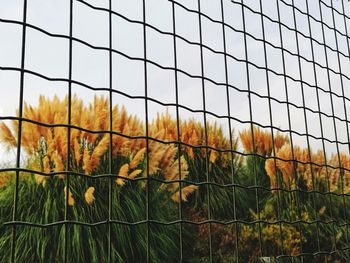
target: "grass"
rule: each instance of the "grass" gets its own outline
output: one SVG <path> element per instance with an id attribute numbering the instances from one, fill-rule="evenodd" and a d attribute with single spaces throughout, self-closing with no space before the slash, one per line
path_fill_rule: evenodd
<path id="1" fill-rule="evenodd" d="M 350 157 L 345 154 L 326 156 L 321 152 L 310 152 L 297 146 L 292 149 L 288 138 L 277 133 L 273 139 L 269 132 L 257 128 L 240 132 L 239 138 L 233 133 L 233 145 L 218 125 L 207 123 L 207 134 L 200 123 L 193 119 L 179 122 L 181 134 L 177 135 L 177 122 L 167 113 L 157 117 L 149 127 L 150 136 L 165 143 L 141 139 L 131 139 L 113 134 L 111 142 L 108 133 L 91 133 L 76 129 L 71 130 L 71 145 L 67 139 L 68 130 L 63 127 L 50 128 L 23 122 L 22 147 L 25 153 L 24 167 L 31 169 L 33 173 L 20 173 L 18 188 L 17 220 L 37 224 L 48 224 L 62 222 L 65 218 L 65 204 L 68 197 L 68 220 L 89 224 L 98 224 L 93 226 L 69 223 L 66 228 L 63 224 L 42 228 L 25 225 L 17 226 L 15 257 L 18 262 L 60 262 L 64 261 L 65 241 L 69 258 L 73 262 L 107 262 L 109 233 L 111 234 L 111 252 L 113 260 L 119 262 L 139 262 L 145 260 L 148 251 L 152 262 L 180 262 L 180 246 L 184 262 L 207 262 L 210 246 L 214 262 L 235 262 L 237 257 L 243 262 L 291 262 L 291 257 L 295 257 L 293 262 L 300 262 L 300 253 L 311 253 L 337 251 L 331 255 L 320 255 L 312 258 L 313 262 L 345 262 L 350 261 L 349 252 L 340 250 L 349 244 L 350 233 L 347 224 L 350 217 L 348 197 L 339 194 L 350 193 Z M 12 227 L 6 223 L 12 220 L 14 193 L 16 184 L 14 174 L 2 172 L 0 176 L 0 263 L 9 261 L 11 253 Z M 108 100 L 97 96 L 92 104 L 86 106 L 74 95 L 72 102 L 72 125 L 95 131 L 109 130 L 109 115 Z M 40 98 L 37 108 L 25 104 L 23 117 L 49 124 L 67 123 L 67 100 Z M 116 106 L 110 111 L 113 115 L 113 130 L 131 136 L 142 136 L 146 127 L 137 117 L 129 115 L 125 108 Z M 18 130 L 17 122 L 13 122 L 12 127 L 0 123 L 0 142 L 11 149 L 17 148 L 16 134 Z M 231 149 L 238 150 L 241 143 L 247 156 L 182 146 L 168 142 L 177 140 L 178 135 L 184 143 L 199 146 L 208 146 L 224 150 Z M 58 174 L 68 170 L 68 160 L 70 164 L 70 170 L 86 176 L 71 175 L 68 190 L 66 177 Z M 207 220 L 216 220 L 226 223 L 236 219 L 235 224 L 202 223 Z M 114 177 L 96 178 L 97 175 L 108 174 L 111 167 Z M 189 182 L 176 183 L 180 176 Z M 109 226 L 106 222 L 109 218 L 116 221 Z M 43 172 L 46 176 L 38 175 L 34 171 Z M 109 192 L 112 201 L 109 207 Z M 289 257 L 277 258 L 282 254 Z M 55 177 L 50 172 L 58 172 Z M 191 224 L 186 221 L 199 223 Z"/>

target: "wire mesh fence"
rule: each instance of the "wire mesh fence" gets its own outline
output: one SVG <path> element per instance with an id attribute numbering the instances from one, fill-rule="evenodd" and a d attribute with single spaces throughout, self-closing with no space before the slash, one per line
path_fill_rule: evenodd
<path id="1" fill-rule="evenodd" d="M 348 118 L 350 98 L 350 49 L 348 29 L 350 25 L 350 4 L 346 1 L 309 0 L 305 1 L 283 0 L 270 1 L 254 0 L 177 1 L 173 0 L 107 1 L 69 0 L 63 1 L 21 0 L 0 3 L 0 91 L 0 150 L 2 161 L 0 172 L 0 262 L 303 262 L 346 262 L 350 261 L 349 246 L 350 139 Z"/>

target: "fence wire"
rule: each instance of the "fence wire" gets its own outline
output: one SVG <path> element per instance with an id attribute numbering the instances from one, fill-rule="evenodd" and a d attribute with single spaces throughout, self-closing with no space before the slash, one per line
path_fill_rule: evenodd
<path id="1" fill-rule="evenodd" d="M 21 27 L 21 59 L 19 67 L 0 64 L 0 71 L 19 73 L 19 93 L 17 116 L 0 116 L 1 121 L 15 123 L 16 156 L 15 165 L 0 168 L 0 175 L 15 174 L 11 183 L 0 188 L 0 200 L 4 200 L 5 193 L 10 192 L 12 201 L 1 206 L 0 251 L 10 250 L 0 259 L 13 262 L 29 261 L 70 262 L 165 262 L 296 262 L 350 262 L 349 225 L 350 139 L 348 113 L 350 97 L 346 87 L 350 82 L 350 49 L 348 29 L 350 22 L 350 4 L 346 1 L 308 0 L 301 4 L 293 0 L 259 1 L 218 0 L 211 3 L 218 11 L 217 15 L 208 14 L 204 1 L 159 1 L 171 9 L 171 31 L 167 31 L 147 21 L 148 1 L 142 0 L 140 21 L 118 11 L 118 1 L 109 0 L 106 6 L 102 7 L 85 0 L 70 0 L 68 14 L 68 34 L 53 33 L 39 25 L 28 23 L 28 7 L 33 0 L 23 0 L 23 17 L 21 21 L 0 17 L 0 24 Z M 25 104 L 26 79 L 35 77 L 46 81 L 63 83 L 67 90 L 65 123 L 56 120 L 50 123 L 27 113 L 36 111 Z M 55 41 L 61 39 L 68 41 L 68 74 L 67 78 L 51 76 L 27 67 L 28 49 L 28 32 L 37 32 Z M 54 132 L 63 129 L 67 138 L 61 140 L 66 156 L 63 170 L 55 170 L 55 159 L 50 160 L 52 169 L 44 170 L 46 156 L 40 161 L 41 169 L 35 169 L 32 162 L 26 165 L 29 156 L 23 131 L 26 126 Z M 105 87 L 95 86 L 74 78 L 76 44 L 83 48 L 105 52 L 108 56 L 108 83 Z M 74 109 L 77 99 L 74 91 L 78 86 L 86 92 L 106 94 L 108 112 L 104 126 L 79 126 Z M 75 36 L 75 13 L 82 7 L 103 15 L 108 23 L 108 46 L 98 46 Z M 23 214 L 24 192 L 33 190 L 22 182 L 29 175 L 50 178 L 60 177 L 62 184 L 52 186 L 35 184 L 38 189 L 33 196 L 38 198 L 40 191 L 52 191 L 42 198 L 58 198 L 53 187 L 64 187 L 64 208 L 53 202 L 46 208 L 34 205 L 38 199 L 31 200 L 28 215 Z M 76 164 L 75 141 L 77 133 L 86 135 L 80 142 L 80 150 L 89 149 L 89 138 L 108 138 L 108 147 L 99 161 L 103 164 L 91 174 Z M 135 56 L 114 45 L 120 29 L 112 22 L 116 19 L 141 27 L 141 57 Z M 116 57 L 142 63 L 142 72 L 126 72 L 143 83 L 143 96 L 118 88 Z M 144 116 L 138 116 L 143 124 L 144 133 L 132 133 L 133 126 L 123 131 L 117 122 L 133 122 L 132 118 L 120 119 L 123 113 L 113 111 L 120 98 L 143 103 Z M 174 102 L 154 98 L 150 91 L 150 72 L 155 69 L 172 74 L 173 83 L 161 83 L 174 91 Z M 170 37 L 172 45 L 170 67 L 150 58 L 148 36 L 155 32 L 162 38 Z M 140 143 L 145 150 L 145 158 L 139 175 L 132 178 L 122 173 L 123 162 L 128 162 L 128 171 L 135 154 L 121 153 L 123 149 Z M 157 132 L 150 111 L 153 106 L 174 109 L 174 122 L 166 122 L 163 132 Z M 199 56 L 187 60 L 198 60 L 199 74 L 180 66 L 180 54 L 184 43 L 199 50 Z M 95 190 L 100 186 L 104 193 L 95 193 L 95 208 L 79 203 L 77 185 L 80 179 Z M 181 104 L 181 89 L 184 77 L 190 87 L 198 79 L 200 89 L 188 100 L 200 101 L 202 108 Z M 197 22 L 198 41 L 180 34 L 179 25 L 193 21 L 180 21 L 181 14 L 194 16 Z M 200 130 L 201 142 L 185 137 L 184 125 L 192 121 L 182 117 L 183 112 L 196 117 L 197 124 L 188 127 L 194 137 L 196 129 Z M 209 44 L 205 38 L 209 23 L 221 37 L 221 49 Z M 161 192 L 174 186 L 179 200 L 168 204 Z M 40 230 L 48 237 L 47 244 L 38 245 L 35 233 Z M 209 63 L 213 63 L 222 78 L 208 76 Z M 163 167 L 161 163 L 170 151 L 174 152 L 169 168 Z M 224 93 L 225 100 L 212 98 L 216 93 L 209 92 L 209 86 Z M 175 167 L 177 171 L 176 177 L 162 177 L 161 173 Z M 214 121 L 223 124 L 227 131 L 215 133 Z M 207 103 L 214 100 L 216 106 L 225 105 L 224 111 L 215 111 Z M 221 66 L 209 61 L 207 54 L 220 57 Z M 160 151 L 163 157 L 158 162 L 159 167 L 154 171 L 154 159 Z M 106 254 L 93 254 L 94 247 L 104 247 Z M 261 109 L 256 101 L 266 101 L 267 112 Z M 50 212 L 39 214 L 38 220 L 30 216 L 41 210 Z M 277 30 L 274 39 L 268 40 L 272 30 Z M 51 214 L 54 209 L 63 209 L 61 214 Z M 95 107 L 97 114 L 103 114 L 102 108 Z M 38 144 L 46 138 L 43 131 Z M 49 145 L 46 139 L 44 151 L 48 151 Z M 76 200 L 72 204 L 71 188 Z M 125 145 L 118 145 L 117 140 L 125 141 Z M 85 246 L 74 248 L 81 241 Z M 60 244 L 50 248 L 50 242 Z M 278 52 L 276 57 L 271 56 L 272 52 Z M 222 148 L 218 142 L 225 141 Z M 122 192 L 121 187 L 130 187 Z M 311 106 L 310 100 L 317 102 Z M 99 208 L 96 203 L 100 197 Z"/>

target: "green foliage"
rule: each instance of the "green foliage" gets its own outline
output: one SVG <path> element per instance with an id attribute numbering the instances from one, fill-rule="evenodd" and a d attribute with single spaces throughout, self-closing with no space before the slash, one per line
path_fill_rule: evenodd
<path id="1" fill-rule="evenodd" d="M 199 151 L 195 151 L 194 159 L 186 158 L 189 168 L 188 180 L 199 183 L 204 183 L 208 182 L 213 184 L 202 184 L 190 197 L 189 202 L 185 205 L 202 211 L 206 218 L 209 214 L 209 211 L 212 219 L 221 220 L 232 220 L 234 216 L 234 202 L 245 203 L 247 199 L 245 192 L 236 187 L 234 188 L 231 184 L 238 184 L 238 180 L 242 173 L 242 170 L 240 165 L 236 163 L 233 164 L 233 170 L 230 164 L 223 164 L 219 161 L 215 163 L 208 163 L 208 168 L 206 158 L 203 158 Z M 208 169 L 209 175 L 206 174 Z M 209 210 L 209 203 L 210 204 L 210 212 Z"/>
<path id="2" fill-rule="evenodd" d="M 112 259 L 117 262 L 139 262 L 147 257 L 147 225 L 144 221 L 147 213 L 146 198 L 146 191 L 149 190 L 149 213 L 153 217 L 149 219 L 167 223 L 178 218 L 177 211 L 177 204 L 171 201 L 168 191 L 159 191 L 160 183 L 150 182 L 148 186 L 140 181 L 127 182 L 123 187 L 114 186 L 112 194 L 112 219 L 137 224 L 132 226 L 115 223 L 111 223 L 111 235 Z M 65 180 L 54 178 L 48 180 L 45 186 L 38 185 L 33 175 L 27 175 L 25 179 L 20 180 L 19 185 L 18 220 L 39 224 L 49 224 L 55 222 L 62 222 L 64 218 L 65 197 L 64 192 Z M 17 226 L 16 245 L 16 262 L 63 262 L 64 253 L 65 229 L 63 223 L 53 227 L 41 228 L 26 226 Z M 75 204 L 69 207 L 69 220 L 87 223 L 94 223 L 105 222 L 108 217 L 108 195 L 109 179 L 89 179 L 70 176 L 70 182 Z M 106 262 L 108 253 L 108 224 L 103 223 L 93 227 L 74 224 L 68 224 L 68 253 L 70 262 Z M 165 226 L 154 223 L 149 223 L 150 255 L 152 262 L 164 262 L 171 258 L 178 262 L 180 241 L 179 232 L 179 224 L 174 224 Z M 1 206 L 0 223 L 11 221 L 15 181 L 13 178 L 0 192 L 0 202 Z M 1 247 L 0 262 L 6 262 L 10 259 L 11 247 L 12 229 L 9 225 L 0 227 L 0 241 Z M 186 227 L 182 227 L 185 255 L 190 253 L 191 248 L 190 243 L 193 236 Z M 83 198 L 85 190 L 92 184 L 95 188 L 95 200 L 92 205 L 88 205 Z"/>
<path id="3" fill-rule="evenodd" d="M 233 169 L 229 164 L 218 161 L 207 166 L 206 160 L 199 151 L 195 151 L 194 160 L 186 156 L 189 172 L 187 180 L 200 183 L 209 181 L 218 185 L 201 185 L 182 205 L 183 219 L 200 222 L 210 218 L 226 222 L 235 219 L 251 222 L 257 220 L 258 208 L 261 220 L 271 223 L 276 227 L 264 223 L 246 226 L 245 224 L 229 225 L 211 224 L 211 233 L 213 257 L 216 262 L 236 262 L 235 248 L 235 240 L 238 236 L 239 258 L 244 262 L 292 262 L 291 258 L 277 258 L 273 256 L 279 254 L 294 255 L 301 253 L 314 253 L 318 251 L 332 251 L 338 248 L 346 248 L 350 240 L 350 228 L 347 224 L 350 217 L 350 210 L 344 208 L 350 207 L 350 200 L 346 197 L 315 192 L 307 193 L 300 191 L 270 191 L 270 180 L 265 171 L 265 158 L 254 156 L 247 157 L 243 166 L 235 163 Z M 181 226 L 183 255 L 187 262 L 208 262 L 209 245 L 208 241 L 209 224 L 197 226 L 189 224 L 170 223 L 179 220 L 179 205 L 171 200 L 171 193 L 163 189 L 163 184 L 153 180 L 146 180 L 125 181 L 125 185 L 121 186 L 116 185 L 114 179 L 90 177 L 86 178 L 70 175 L 70 188 L 75 202 L 74 206 L 69 206 L 69 220 L 67 236 L 69 260 L 73 262 L 107 262 L 109 227 L 105 222 L 109 217 L 108 205 L 110 184 L 113 184 L 112 191 L 111 218 L 116 221 L 111 224 L 111 251 L 113 260 L 117 262 L 142 262 L 147 256 L 148 237 L 151 262 L 180 262 L 180 228 Z M 42 228 L 21 225 L 17 227 L 15 255 L 18 262 L 63 262 L 66 235 L 66 229 L 62 222 L 64 218 L 65 197 L 64 189 L 66 181 L 55 177 L 47 181 L 45 185 L 38 185 L 33 174 L 21 174 L 18 189 L 18 220 L 39 224 L 61 223 L 53 226 Z M 8 262 L 11 253 L 12 227 L 3 223 L 11 221 L 13 210 L 13 199 L 15 187 L 14 177 L 0 191 L 0 241 L 1 247 L 0 262 Z M 328 256 L 308 257 L 315 262 L 349 262 L 350 256 L 344 251 Z M 86 189 L 92 185 L 95 189 L 95 201 L 90 205 L 85 202 L 84 195 Z M 95 174 L 105 174 L 108 160 L 103 158 Z M 121 165 L 127 161 L 118 156 L 113 162 L 113 170 L 118 171 Z M 263 256 L 259 252 L 259 230 L 263 231 Z M 292 223 L 281 223 L 283 246 L 279 243 L 280 233 L 279 220 Z M 161 173 L 155 173 L 151 178 L 162 178 Z M 98 225 L 91 226 L 72 223 L 79 222 Z M 294 258 L 293 262 L 301 262 L 301 258 Z M 302 236 L 300 243 L 293 239 Z M 143 170 L 146 162 L 141 162 L 140 166 Z M 267 189 L 258 189 L 254 186 L 260 186 Z M 146 223 L 147 215 L 151 222 Z M 233 183 L 237 186 L 226 186 Z M 169 223 L 165 225 L 156 222 Z M 281 186 L 288 189 L 286 185 Z"/>

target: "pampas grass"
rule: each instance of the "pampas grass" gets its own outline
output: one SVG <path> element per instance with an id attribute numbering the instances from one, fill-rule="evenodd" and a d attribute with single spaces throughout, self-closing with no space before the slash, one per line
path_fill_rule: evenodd
<path id="1" fill-rule="evenodd" d="M 212 235 L 213 258 L 218 262 L 235 262 L 235 248 L 239 249 L 240 259 L 244 262 L 257 262 L 268 258 L 274 262 L 281 262 L 274 257 L 281 254 L 293 256 L 306 252 L 330 251 L 347 246 L 350 233 L 347 224 L 350 212 L 343 208 L 350 205 L 348 199 L 330 194 L 350 193 L 350 157 L 343 153 L 326 157 L 322 151 L 313 151 L 296 146 L 292 147 L 287 137 L 280 133 L 273 134 L 258 128 L 241 131 L 238 138 L 232 130 L 232 142 L 226 136 L 220 126 L 214 123 L 207 123 L 206 131 L 201 123 L 193 119 L 176 122 L 169 113 L 158 114 L 154 121 L 149 123 L 149 136 L 157 140 L 131 139 L 124 136 L 107 133 L 110 127 L 109 118 L 112 113 L 112 131 L 129 136 L 144 136 L 145 124 L 135 116 L 129 115 L 126 109 L 117 105 L 110 109 L 107 97 L 95 97 L 93 103 L 86 105 L 76 96 L 72 96 L 70 141 L 68 146 L 68 129 L 64 127 L 47 127 L 23 121 L 21 145 L 26 154 L 25 166 L 34 173 L 20 173 L 18 185 L 18 220 L 45 226 L 18 226 L 15 255 L 18 262 L 62 262 L 66 241 L 68 245 L 68 254 L 72 262 L 103 262 L 107 261 L 109 230 L 111 234 L 111 251 L 114 262 L 143 262 L 148 251 L 152 262 L 180 262 L 180 243 L 185 262 L 208 262 L 208 234 Z M 13 198 L 16 187 L 14 173 L 2 172 L 0 176 L 0 242 L 1 246 L 0 263 L 10 260 L 12 229 L 9 224 L 13 210 Z M 38 106 L 24 105 L 23 117 L 47 124 L 68 124 L 68 99 L 50 98 L 40 96 Z M 8 150 L 17 146 L 18 122 L 14 121 L 12 125 L 0 124 L 0 141 Z M 250 224 L 239 223 L 228 225 L 210 224 L 201 224 L 197 227 L 183 222 L 173 223 L 180 219 L 201 222 L 205 220 L 216 220 L 227 222 L 236 219 Z M 341 260 L 345 262 L 350 260 L 349 254 L 344 252 L 318 258 L 315 262 Z M 65 209 L 68 209 L 68 233 L 64 228 Z M 239 143 L 248 156 L 244 158 L 235 152 L 239 150 Z M 185 143 L 196 148 L 173 143 L 179 139 Z M 66 181 L 68 171 L 70 175 L 69 189 Z M 258 248 L 262 242 L 262 255 Z M 112 220 L 109 227 L 108 218 Z M 218 151 L 214 149 L 234 151 Z"/>

